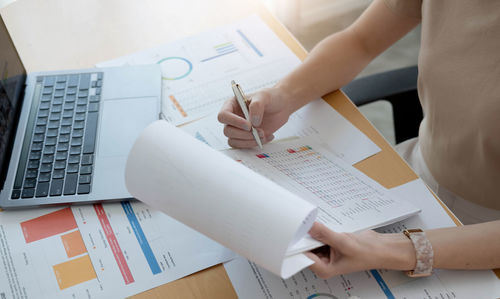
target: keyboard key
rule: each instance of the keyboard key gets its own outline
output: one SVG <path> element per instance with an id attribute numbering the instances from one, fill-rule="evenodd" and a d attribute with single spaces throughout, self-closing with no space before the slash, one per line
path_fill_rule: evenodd
<path id="1" fill-rule="evenodd" d="M 56 82 L 55 89 L 57 90 L 64 89 L 66 88 L 66 84 L 62 82 L 58 82 L 57 84 Z"/>
<path id="2" fill-rule="evenodd" d="M 51 175 L 51 173 L 41 173 L 38 179 L 39 184 L 41 182 L 46 182 L 50 181 Z"/>
<path id="3" fill-rule="evenodd" d="M 68 152 L 66 151 L 60 151 L 62 152 L 57 152 L 55 157 L 56 161 L 67 160 Z"/>
<path id="4" fill-rule="evenodd" d="M 70 75 L 68 79 L 68 87 L 76 87 L 78 85 L 79 79 L 79 75 L 77 74 L 73 75 Z"/>
<path id="5" fill-rule="evenodd" d="M 41 157 L 41 152 L 39 151 L 31 151 L 29 157 L 30 160 L 39 160 Z"/>
<path id="6" fill-rule="evenodd" d="M 55 76 L 48 76 L 44 77 L 45 81 L 44 79 L 44 86 L 53 86 L 55 82 Z"/>
<path id="7" fill-rule="evenodd" d="M 64 90 L 57 90 L 54 92 L 54 96 L 55 98 L 57 97 L 61 98 L 63 97 L 65 93 Z"/>
<path id="8" fill-rule="evenodd" d="M 87 110 L 87 106 L 86 104 L 84 105 L 78 105 L 75 110 L 77 112 L 75 113 L 80 113 L 88 111 Z"/>
<path id="9" fill-rule="evenodd" d="M 51 129 L 55 129 L 59 128 L 60 124 L 60 121 L 58 120 L 51 120 L 50 122 L 49 120 L 48 128 Z"/>
<path id="10" fill-rule="evenodd" d="M 87 118 L 87 122 L 84 134 L 85 134 L 84 138 L 83 153 L 86 154 L 90 154 L 94 152 L 95 146 L 96 137 L 97 129 L 98 113 L 94 112 L 89 112 Z"/>
<path id="11" fill-rule="evenodd" d="M 74 119 L 77 121 L 81 121 L 85 120 L 85 118 L 86 114 L 84 113 L 76 113 Z"/>
<path id="12" fill-rule="evenodd" d="M 39 125 L 35 127 L 35 133 L 39 133 L 41 134 L 45 133 L 46 127 L 45 125 Z"/>
<path id="13" fill-rule="evenodd" d="M 74 102 L 65 102 L 64 105 L 64 110 L 68 110 L 73 111 L 75 106 Z"/>
<path id="14" fill-rule="evenodd" d="M 69 134 L 61 134 L 59 138 L 59 143 L 68 143 L 70 138 L 69 139 Z"/>
<path id="15" fill-rule="evenodd" d="M 39 109 L 42 110 L 46 110 L 50 108 L 50 104 L 52 103 L 49 102 L 41 102 L 39 106 Z"/>
<path id="16" fill-rule="evenodd" d="M 90 103 L 89 106 L 88 111 L 91 112 L 98 112 L 99 108 L 99 103 Z"/>
<path id="17" fill-rule="evenodd" d="M 71 118 L 63 118 L 61 122 L 61 126 L 71 126 L 73 122 L 73 119 Z"/>
<path id="18" fill-rule="evenodd" d="M 54 164 L 54 169 L 65 169 L 66 167 L 66 161 L 56 161 Z"/>
<path id="19" fill-rule="evenodd" d="M 37 178 L 38 174 L 38 170 L 28 169 L 30 170 L 27 170 L 25 178 Z"/>
<path id="20" fill-rule="evenodd" d="M 66 95 L 75 95 L 77 91 L 77 88 L 75 87 L 68 87 L 68 89 L 66 91 Z"/>
<path id="21" fill-rule="evenodd" d="M 60 151 L 68 151 L 69 149 L 69 144 L 67 143 L 58 143 L 57 148 L 58 153 Z M 68 135 L 64 135 L 62 136 L 66 136 Z"/>
<path id="22" fill-rule="evenodd" d="M 73 137 L 71 141 L 71 146 L 78 146 L 82 145 L 82 138 L 80 137 Z"/>
<path id="23" fill-rule="evenodd" d="M 34 151 L 41 151 L 43 147 L 43 143 L 41 142 L 36 142 L 32 144 L 32 146 L 31 150 Z"/>
<path id="24" fill-rule="evenodd" d="M 27 169 L 38 169 L 39 167 L 39 160 L 29 160 Z"/>
<path id="25" fill-rule="evenodd" d="M 64 110 L 63 113 L 63 118 L 72 118 L 73 116 L 73 110 Z"/>
<path id="26" fill-rule="evenodd" d="M 62 96 L 58 97 L 60 96 L 56 96 L 52 102 L 53 105 L 59 105 L 63 104 L 64 99 L 63 98 Z"/>
<path id="27" fill-rule="evenodd" d="M 35 189 L 33 188 L 29 188 L 31 189 L 23 189 L 21 197 L 24 198 L 33 198 L 35 193 Z"/>
<path id="28" fill-rule="evenodd" d="M 90 102 L 92 103 L 101 101 L 100 100 L 100 96 L 99 96 L 94 95 L 90 97 Z"/>
<path id="29" fill-rule="evenodd" d="M 80 155 L 70 155 L 68 161 L 69 164 L 73 164 L 77 163 L 76 164 L 80 163 Z"/>
<path id="30" fill-rule="evenodd" d="M 25 179 L 23 187 L 26 188 L 34 188 L 36 185 L 36 179 L 30 178 L 32 179 Z"/>
<path id="31" fill-rule="evenodd" d="M 54 112 L 61 112 L 62 110 L 62 105 L 58 104 L 60 105 L 52 105 L 52 107 L 51 111 Z"/>
<path id="32" fill-rule="evenodd" d="M 70 155 L 74 155 L 78 154 L 78 156 L 81 152 L 81 146 L 72 146 L 70 149 Z"/>
<path id="33" fill-rule="evenodd" d="M 37 185 L 36 192 L 35 196 L 38 197 L 47 197 L 49 192 L 49 182 L 42 182 Z"/>
<path id="34" fill-rule="evenodd" d="M 96 95 L 100 95 L 101 93 L 101 88 L 96 88 L 95 93 L 96 91 Z"/>
<path id="35" fill-rule="evenodd" d="M 78 185 L 78 194 L 89 194 L 90 190 L 90 184 L 80 184 L 82 185 Z"/>
<path id="36" fill-rule="evenodd" d="M 53 171 L 53 179 L 60 179 L 64 178 L 64 175 L 65 173 L 63 169 L 58 169 Z"/>
<path id="37" fill-rule="evenodd" d="M 44 134 L 35 134 L 33 138 L 33 142 L 43 142 L 44 138 Z"/>
<path id="38" fill-rule="evenodd" d="M 57 78 L 56 82 L 66 82 L 67 80 L 67 76 L 65 75 L 58 75 Z"/>
<path id="39" fill-rule="evenodd" d="M 53 145 L 46 145 L 44 148 L 43 154 L 47 154 L 51 155 L 55 153 L 55 146 Z"/>
<path id="40" fill-rule="evenodd" d="M 73 127 L 75 129 L 83 129 L 85 124 L 85 122 L 83 121 L 75 121 Z"/>
<path id="41" fill-rule="evenodd" d="M 57 141 L 57 138 L 55 137 L 47 137 L 45 140 L 45 145 L 55 145 Z"/>
<path id="42" fill-rule="evenodd" d="M 73 135 L 71 136 L 76 137 L 82 137 L 83 135 L 83 129 L 73 129 Z"/>
<path id="43" fill-rule="evenodd" d="M 58 125 L 56 128 L 52 128 L 47 131 L 46 136 L 49 137 L 54 137 L 58 136 L 58 132 L 59 134 L 57 127 L 58 129 Z"/>
<path id="44" fill-rule="evenodd" d="M 51 86 L 49 87 L 44 87 L 42 93 L 43 95 L 52 94 L 53 90 L 53 87 Z"/>
<path id="45" fill-rule="evenodd" d="M 91 175 L 80 175 L 79 182 L 79 184 L 90 184 L 91 180 Z"/>
<path id="46" fill-rule="evenodd" d="M 81 164 L 84 165 L 91 165 L 93 162 L 93 155 L 91 154 L 87 154 L 83 155 L 81 160 L 82 160 Z"/>
<path id="47" fill-rule="evenodd" d="M 52 171 L 52 168 L 53 164 L 51 163 L 43 163 L 40 168 L 40 173 L 47 173 Z"/>
<path id="48" fill-rule="evenodd" d="M 80 169 L 80 174 L 82 175 L 91 174 L 92 172 L 92 166 L 82 166 Z"/>
<path id="49" fill-rule="evenodd" d="M 102 80 L 98 80 L 100 81 L 97 81 L 97 87 L 102 87 Z"/>
<path id="50" fill-rule="evenodd" d="M 60 134 L 62 135 L 65 134 L 70 134 L 71 132 L 71 127 L 69 126 L 62 126 L 60 130 Z"/>
<path id="51" fill-rule="evenodd" d="M 87 73 L 88 74 L 81 74 L 80 79 L 79 89 L 82 90 L 88 90 L 90 85 L 90 77 L 91 75 Z"/>
<path id="52" fill-rule="evenodd" d="M 59 196 L 62 194 L 63 186 L 63 180 L 61 179 L 53 179 L 51 183 L 50 190 L 50 196 Z"/>
<path id="53" fill-rule="evenodd" d="M 76 193 L 77 183 L 78 175 L 77 173 L 73 173 L 71 174 L 67 174 L 66 177 L 64 187 L 64 195 L 72 195 Z"/>
<path id="54" fill-rule="evenodd" d="M 104 73 L 100 72 L 96 74 L 98 74 L 98 80 L 102 80 L 103 78 L 103 74 Z"/>
<path id="55" fill-rule="evenodd" d="M 88 96 L 88 90 L 80 90 L 78 94 L 78 97 L 81 98 L 87 98 Z"/>
<path id="56" fill-rule="evenodd" d="M 43 102 L 47 102 L 51 101 L 52 97 L 50 94 L 45 94 L 47 95 L 42 95 L 41 100 Z"/>
<path id="57" fill-rule="evenodd" d="M 21 190 L 17 189 L 13 190 L 11 195 L 11 199 L 19 199 L 21 195 Z"/>
<path id="58" fill-rule="evenodd" d="M 54 155 L 50 154 L 44 154 L 42 158 L 42 163 L 52 163 L 54 160 Z"/>
<path id="59" fill-rule="evenodd" d="M 38 117 L 48 117 L 49 115 L 49 110 L 40 110 L 38 113 Z"/>
<path id="60" fill-rule="evenodd" d="M 49 120 L 55 120 L 59 121 L 61 117 L 61 113 L 59 112 L 52 112 L 50 115 Z"/>
<path id="61" fill-rule="evenodd" d="M 48 118 L 46 117 L 38 117 L 37 120 L 36 125 L 46 125 L 48 121 Z"/>
<path id="62" fill-rule="evenodd" d="M 74 103 L 76 100 L 76 94 L 68 94 L 65 99 L 65 103 Z"/>
<path id="63" fill-rule="evenodd" d="M 77 164 L 68 164 L 67 170 L 66 168 L 67 173 L 78 173 L 79 165 Z"/>

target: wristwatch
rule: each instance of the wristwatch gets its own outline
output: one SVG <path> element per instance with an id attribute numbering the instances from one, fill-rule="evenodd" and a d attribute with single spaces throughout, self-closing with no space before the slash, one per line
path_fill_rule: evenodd
<path id="1" fill-rule="evenodd" d="M 433 255 L 433 250 L 430 242 L 426 236 L 425 232 L 420 229 L 405 229 L 402 233 L 406 236 L 411 240 L 416 252 L 416 266 L 414 270 L 406 271 L 406 274 L 410 277 L 424 277 L 432 275 Z"/>

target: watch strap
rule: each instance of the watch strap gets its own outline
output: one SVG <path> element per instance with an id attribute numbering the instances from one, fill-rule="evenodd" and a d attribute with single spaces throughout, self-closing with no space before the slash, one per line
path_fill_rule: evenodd
<path id="1" fill-rule="evenodd" d="M 430 242 L 426 236 L 425 232 L 420 229 L 407 229 L 402 232 L 411 240 L 416 252 L 416 265 L 415 269 L 407 272 L 407 275 L 411 277 L 419 277 L 428 276 L 432 274 L 433 257 L 434 257 L 432 246 Z"/>

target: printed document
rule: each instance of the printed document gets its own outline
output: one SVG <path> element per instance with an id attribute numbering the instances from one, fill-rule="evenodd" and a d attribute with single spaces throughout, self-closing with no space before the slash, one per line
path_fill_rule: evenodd
<path id="1" fill-rule="evenodd" d="M 213 149 L 165 121 L 160 120 L 147 127 L 136 141 L 129 155 L 126 168 L 126 185 L 132 195 L 147 204 L 164 212 L 170 216 L 282 277 L 289 277 L 313 262 L 301 253 L 322 245 L 306 235 L 315 220 L 319 220 L 332 229 L 343 231 L 355 231 L 394 222 L 418 213 L 418 209 L 405 201 L 392 198 L 385 189 L 322 147 L 311 142 L 303 143 L 301 139 L 291 142 L 265 145 L 264 151 L 229 151 L 227 156 Z"/>

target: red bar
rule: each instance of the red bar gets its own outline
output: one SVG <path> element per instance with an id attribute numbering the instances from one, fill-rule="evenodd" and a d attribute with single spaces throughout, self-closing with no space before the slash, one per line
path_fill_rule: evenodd
<path id="1" fill-rule="evenodd" d="M 286 150 L 290 153 L 295 153 L 296 151 L 292 149 L 291 149 Z"/>
<path id="2" fill-rule="evenodd" d="M 94 208 L 97 216 L 100 222 L 105 234 L 114 256 L 123 277 L 126 285 L 135 281 L 128 266 L 115 235 L 110 224 L 107 216 L 101 204 L 94 204 Z"/>
<path id="3" fill-rule="evenodd" d="M 73 214 L 69 207 L 29 220 L 20 223 L 26 242 L 28 243 L 63 233 L 70 230 L 78 228 Z"/>

